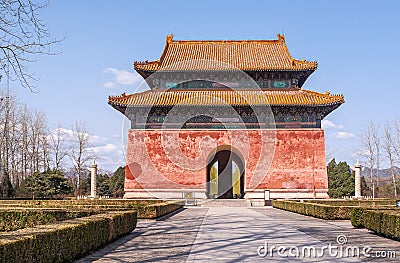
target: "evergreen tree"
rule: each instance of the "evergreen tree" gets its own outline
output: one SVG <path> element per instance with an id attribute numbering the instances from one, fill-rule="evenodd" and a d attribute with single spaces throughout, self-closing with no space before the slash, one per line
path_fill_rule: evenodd
<path id="1" fill-rule="evenodd" d="M 91 176 L 89 172 L 88 171 L 84 173 L 83 173 L 80 178 L 79 193 L 82 195 L 90 195 L 91 187 Z"/>
<path id="2" fill-rule="evenodd" d="M 110 179 L 108 175 L 106 174 L 98 174 L 97 177 L 96 181 L 97 193 L 98 196 L 111 196 L 112 194 L 111 190 L 110 189 Z"/>
<path id="3" fill-rule="evenodd" d="M 124 193 L 124 189 L 125 171 L 125 167 L 119 167 L 110 179 L 110 189 L 114 197 L 123 197 Z"/>
<path id="4" fill-rule="evenodd" d="M 339 162 L 339 164 L 336 163 L 335 159 L 332 159 L 329 163 L 327 167 L 328 177 L 328 195 L 332 198 L 340 198 L 343 196 L 354 196 L 354 175 L 351 170 L 350 166 L 345 162 Z"/>
<path id="5" fill-rule="evenodd" d="M 371 195 L 372 197 L 372 192 L 370 187 L 367 186 L 369 185 L 367 185 L 365 177 L 362 176 L 361 179 L 361 192 L 363 196 Z"/>
<path id="6" fill-rule="evenodd" d="M 67 179 L 63 177 L 61 173 L 57 171 L 47 171 L 47 172 L 36 174 L 26 179 L 24 183 L 24 187 L 29 191 L 36 197 L 49 197 L 53 198 L 55 196 L 62 194 L 68 194 L 73 191 L 73 187 Z"/>

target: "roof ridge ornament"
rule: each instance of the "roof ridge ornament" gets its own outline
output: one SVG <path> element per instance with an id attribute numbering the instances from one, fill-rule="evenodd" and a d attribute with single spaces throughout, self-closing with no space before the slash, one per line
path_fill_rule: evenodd
<path id="1" fill-rule="evenodd" d="M 286 42 L 285 41 L 285 35 L 283 34 L 278 33 L 277 35 L 278 39 L 278 41 Z"/>
<path id="2" fill-rule="evenodd" d="M 173 34 L 170 34 L 166 36 L 166 43 L 172 43 L 173 39 L 174 34 L 173 36 Z"/>

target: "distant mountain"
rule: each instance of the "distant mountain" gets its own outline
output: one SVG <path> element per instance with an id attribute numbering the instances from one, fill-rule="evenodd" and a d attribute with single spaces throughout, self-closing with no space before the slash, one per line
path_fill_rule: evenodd
<path id="1" fill-rule="evenodd" d="M 392 176 L 390 168 L 385 168 L 387 169 L 379 169 L 379 177 L 390 177 Z M 361 172 L 361 176 L 368 178 L 370 177 L 370 169 L 366 167 L 365 167 L 364 171 Z M 400 174 L 400 168 L 398 167 L 394 167 L 394 172 L 396 176 L 399 176 Z M 373 169 L 374 176 L 376 176 L 376 170 L 378 169 Z"/>

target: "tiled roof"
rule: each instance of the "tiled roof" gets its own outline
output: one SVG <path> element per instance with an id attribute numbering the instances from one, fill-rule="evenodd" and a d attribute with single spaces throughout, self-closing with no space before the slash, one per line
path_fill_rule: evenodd
<path id="1" fill-rule="evenodd" d="M 242 90 L 238 91 L 230 90 L 212 90 L 202 91 L 180 90 L 168 91 L 147 91 L 129 95 L 123 94 L 119 96 L 109 96 L 108 103 L 114 106 L 124 107 L 127 106 L 167 106 L 180 105 L 203 106 L 213 105 L 220 106 L 228 104 L 233 106 L 256 105 L 266 105 L 266 104 L 278 106 L 298 105 L 307 106 L 316 106 L 339 105 L 345 102 L 343 95 L 331 95 L 328 93 L 321 93 L 305 90 Z"/>
<path id="2" fill-rule="evenodd" d="M 317 62 L 313 62 L 294 59 L 290 54 L 286 45 L 284 36 L 278 34 L 278 40 L 224 40 L 206 41 L 172 40 L 173 35 L 167 36 L 166 44 L 160 59 L 155 61 L 135 62 L 134 65 L 135 70 L 141 71 L 174 70 L 246 70 L 250 71 L 259 70 L 272 71 L 283 70 L 287 71 L 314 70 L 317 68 Z"/>

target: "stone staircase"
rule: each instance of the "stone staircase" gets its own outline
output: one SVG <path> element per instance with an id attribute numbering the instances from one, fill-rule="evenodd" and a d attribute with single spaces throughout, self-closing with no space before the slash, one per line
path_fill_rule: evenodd
<path id="1" fill-rule="evenodd" d="M 245 207 L 260 206 L 264 206 L 264 203 L 262 202 L 246 199 L 205 199 L 201 200 L 197 200 L 197 206 L 204 207 Z"/>

